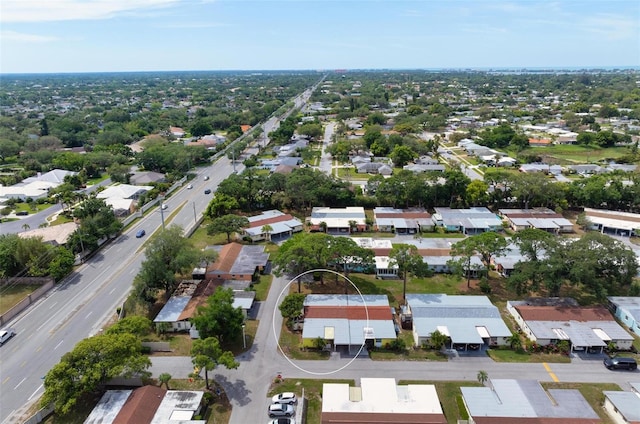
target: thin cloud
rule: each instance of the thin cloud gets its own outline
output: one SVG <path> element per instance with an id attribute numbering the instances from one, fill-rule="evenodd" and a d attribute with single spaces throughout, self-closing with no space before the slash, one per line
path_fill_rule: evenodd
<path id="1" fill-rule="evenodd" d="M 602 14 L 597 16 L 587 18 L 581 26 L 582 26 L 584 30 L 603 36 L 608 40 L 619 40 L 633 37 L 637 37 L 640 30 L 637 20 L 629 18 L 624 16 L 611 14 Z"/>
<path id="2" fill-rule="evenodd" d="M 146 9 L 153 9 L 171 6 L 177 4 L 180 0 L 1 0 L 0 5 L 0 23 L 18 23 L 60 21 L 91 20 L 109 19 L 119 15 Z"/>
<path id="3" fill-rule="evenodd" d="M 207 28 L 224 27 L 228 27 L 232 25 L 224 23 L 200 22 L 186 22 L 184 23 L 169 23 L 162 25 L 156 26 L 157 28 L 174 29 L 194 29 Z"/>
<path id="4" fill-rule="evenodd" d="M 44 43 L 51 42 L 60 40 L 56 37 L 46 36 L 16 32 L 16 31 L 5 30 L 0 32 L 0 38 L 7 41 L 25 42 L 32 43 Z"/>

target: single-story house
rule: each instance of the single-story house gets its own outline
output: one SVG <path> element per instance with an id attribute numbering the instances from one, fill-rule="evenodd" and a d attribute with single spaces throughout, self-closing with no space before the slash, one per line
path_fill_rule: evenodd
<path id="1" fill-rule="evenodd" d="M 604 210 L 588 208 L 584 208 L 585 217 L 591 222 L 592 228 L 600 231 L 605 234 L 628 236 L 635 235 L 640 227 L 640 214 L 624 212 Z"/>
<path id="2" fill-rule="evenodd" d="M 491 260 L 491 264 L 493 264 L 497 272 L 498 272 L 505 277 L 509 277 L 514 270 L 517 263 L 521 262 L 526 260 L 522 254 L 518 246 L 514 244 L 509 244 L 505 250 L 501 255 L 497 256 L 492 256 Z"/>
<path id="3" fill-rule="evenodd" d="M 131 199 L 137 200 L 140 195 L 153 189 L 153 186 L 139 186 L 127 184 L 120 184 L 118 185 L 110 186 L 105 189 L 97 194 L 96 198 L 106 199 L 110 198 Z"/>
<path id="4" fill-rule="evenodd" d="M 374 223 L 377 231 L 386 232 L 391 232 L 399 234 L 414 234 L 423 231 L 433 229 L 433 224 L 430 213 L 423 209 L 399 209 L 387 207 L 377 207 L 373 209 L 374 217 Z"/>
<path id="5" fill-rule="evenodd" d="M 612 296 L 608 298 L 609 304 L 609 308 L 615 316 L 635 334 L 640 335 L 640 297 L 620 297 Z"/>
<path id="6" fill-rule="evenodd" d="M 363 348 L 381 347 L 396 339 L 396 329 L 393 315 L 386 295 L 353 295 L 311 294 L 306 296 L 304 303 L 304 324 L 302 336 L 303 346 L 313 347 L 319 337 L 325 341 L 328 349 L 336 350 L 340 348 L 346 349 L 350 352 L 358 352 Z"/>
<path id="7" fill-rule="evenodd" d="M 535 172 L 542 172 L 546 174 L 558 175 L 562 173 L 563 168 L 559 165 L 551 165 L 540 163 L 531 163 L 527 164 L 522 164 L 519 169 L 520 172 L 528 173 Z"/>
<path id="8" fill-rule="evenodd" d="M 171 126 L 169 130 L 170 134 L 175 137 L 180 138 L 185 136 L 185 130 L 179 127 L 175 127 Z"/>
<path id="9" fill-rule="evenodd" d="M 432 219 L 436 226 L 444 227 L 447 231 L 454 232 L 460 231 L 464 234 L 471 235 L 477 234 L 489 231 L 499 231 L 503 228 L 501 219 L 495 214 L 485 207 L 475 207 L 467 209 L 453 209 L 446 207 L 436 207 Z"/>
<path id="10" fill-rule="evenodd" d="M 549 139 L 529 138 L 528 142 L 530 147 L 544 147 L 548 146 L 552 144 L 552 141 Z"/>
<path id="11" fill-rule="evenodd" d="M 351 387 L 346 383 L 323 383 L 321 424 L 345 423 L 358 424 L 383 423 L 393 424 L 397 423 L 401 424 L 414 423 L 446 424 L 447 420 L 444 415 L 438 395 L 434 385 L 419 384 L 397 385 L 394 378 L 361 378 L 359 387 Z"/>
<path id="12" fill-rule="evenodd" d="M 77 175 L 77 172 L 55 169 L 43 174 L 39 173 L 35 176 L 26 178 L 19 183 L 11 186 L 0 186 L 0 198 L 11 198 L 23 201 L 29 198 L 36 200 L 42 198 L 48 197 L 50 189 L 57 187 L 64 183 L 64 178 L 67 176 Z"/>
<path id="13" fill-rule="evenodd" d="M 153 321 L 157 326 L 162 323 L 166 323 L 171 325 L 170 331 L 177 332 L 181 332 L 190 331 L 195 339 L 196 336 L 192 329 L 192 325 L 190 320 L 194 315 L 198 307 L 206 304 L 207 300 L 221 284 L 216 281 L 192 280 L 183 280 Z M 255 300 L 255 292 L 242 290 L 233 290 L 234 299 L 232 307 L 241 309 L 245 317 L 248 317 Z"/>
<path id="14" fill-rule="evenodd" d="M 409 164 L 404 166 L 403 165 L 403 170 L 411 171 L 415 173 L 434 172 L 438 172 L 442 173 L 445 172 L 446 168 L 443 164 Z"/>
<path id="15" fill-rule="evenodd" d="M 630 382 L 632 389 L 631 391 L 603 391 L 605 398 L 603 406 L 608 415 L 612 418 L 614 423 L 636 424 L 640 424 L 640 383 L 634 382 Z"/>
<path id="16" fill-rule="evenodd" d="M 317 231 L 321 229 L 323 222 L 326 226 L 326 232 L 329 234 L 348 234 L 354 231 L 365 231 L 367 227 L 365 211 L 363 207 L 349 207 L 341 208 L 319 207 L 313 207 L 311 215 L 307 220 L 312 229 Z"/>
<path id="17" fill-rule="evenodd" d="M 578 389 L 544 389 L 538 381 L 532 380 L 498 379 L 490 379 L 484 387 L 459 387 L 462 393 L 463 403 L 469 415 L 469 421 L 478 424 L 500 424 L 523 423 L 558 424 L 593 424 L 600 423 L 601 419 Z"/>
<path id="18" fill-rule="evenodd" d="M 599 165 L 591 164 L 579 164 L 575 165 L 568 165 L 567 168 L 570 172 L 579 174 L 584 175 L 599 174 L 604 172 L 604 168 L 600 167 Z"/>
<path id="19" fill-rule="evenodd" d="M 248 285 L 252 281 L 254 277 L 263 272 L 267 265 L 269 258 L 269 253 L 264 252 L 264 246 L 260 245 L 243 245 L 234 242 L 221 246 L 216 246 L 210 247 L 219 253 L 218 259 L 214 263 L 209 265 L 206 272 L 205 278 L 221 282 L 229 280 L 244 282 Z"/>
<path id="20" fill-rule="evenodd" d="M 74 233 L 79 226 L 76 222 L 68 222 L 62 224 L 32 229 L 18 233 L 18 236 L 22 238 L 36 238 L 41 237 L 43 242 L 53 244 L 51 245 L 58 246 L 65 245 L 70 236 Z"/>
<path id="21" fill-rule="evenodd" d="M 384 163 L 376 162 L 367 162 L 356 165 L 357 173 L 364 173 L 386 175 L 390 175 L 393 173 L 393 169 L 388 165 Z"/>
<path id="22" fill-rule="evenodd" d="M 569 233 L 574 231 L 572 222 L 565 218 L 561 215 L 550 209 L 546 208 L 536 208 L 532 209 L 500 209 L 499 213 L 506 221 L 511 229 L 518 231 L 531 228 L 539 229 L 545 231 L 556 234 L 561 233 Z"/>
<path id="23" fill-rule="evenodd" d="M 506 345 L 508 339 L 512 333 L 501 318 L 498 308 L 492 304 L 487 296 L 478 296 L 435 294 L 407 294 L 406 299 L 409 313 L 413 323 L 413 334 L 415 346 L 421 346 L 429 343 L 431 335 L 436 330 L 448 337 L 447 348 L 455 349 L 460 351 L 473 350 L 480 350 L 487 347 Z"/>
<path id="24" fill-rule="evenodd" d="M 48 182 L 54 184 L 56 187 L 64 183 L 65 177 L 69 176 L 73 176 L 78 174 L 77 172 L 59 169 L 54 169 L 43 174 L 39 173 L 36 176 L 27 178 L 22 181 L 21 184 L 27 184 L 35 181 Z"/>
<path id="25" fill-rule="evenodd" d="M 249 227 L 243 230 L 243 235 L 248 237 L 254 242 L 264 240 L 268 240 L 272 241 L 285 239 L 289 237 L 294 233 L 299 232 L 303 230 L 304 224 L 298 219 L 289 214 L 285 214 L 277 210 L 270 210 L 255 216 L 248 217 L 249 223 Z M 268 225 L 266 232 L 262 230 Z"/>
<path id="26" fill-rule="evenodd" d="M 501 167 L 509 167 L 514 166 L 517 162 L 517 160 L 513 158 L 506 156 L 505 157 L 499 158 L 496 164 L 496 166 Z"/>
<path id="27" fill-rule="evenodd" d="M 206 424 L 205 420 L 193 419 L 202 412 L 204 391 L 167 390 L 159 387 L 147 385 L 133 390 L 107 390 L 85 421 L 85 424 L 156 424 L 172 422 L 183 424 Z"/>
<path id="28" fill-rule="evenodd" d="M 631 349 L 633 338 L 626 330 L 617 323 L 607 308 L 603 307 L 593 307 L 557 306 L 546 304 L 538 304 L 534 299 L 522 301 L 507 301 L 507 309 L 528 339 L 542 345 L 554 344 L 564 340 L 570 343 L 571 351 L 585 351 L 589 353 L 602 353 L 609 343 L 613 343 L 618 350 L 627 350 Z"/>
<path id="29" fill-rule="evenodd" d="M 145 171 L 141 172 L 136 172 L 131 176 L 129 180 L 131 184 L 136 186 L 140 185 L 156 183 L 162 183 L 166 181 L 165 174 L 151 171 Z"/>

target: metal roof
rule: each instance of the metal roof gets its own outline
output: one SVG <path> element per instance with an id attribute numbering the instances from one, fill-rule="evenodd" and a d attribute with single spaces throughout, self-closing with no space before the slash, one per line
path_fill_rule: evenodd
<path id="1" fill-rule="evenodd" d="M 107 390 L 93 409 L 87 418 L 84 422 L 86 424 L 111 424 L 114 420 L 126 402 L 133 390 Z"/>
<path id="2" fill-rule="evenodd" d="M 303 339 L 315 339 L 318 337 L 325 338 L 326 333 L 326 328 L 333 328 L 334 340 L 334 345 L 363 345 L 365 338 L 365 333 L 369 334 L 366 338 L 385 339 L 395 339 L 396 335 L 394 323 L 391 319 L 387 320 L 355 320 L 328 318 L 312 318 L 305 319 L 302 336 Z"/>
<path id="3" fill-rule="evenodd" d="M 389 302 L 386 295 L 346 295 L 324 294 L 310 294 L 305 297 L 304 306 L 334 306 L 338 307 L 357 306 L 389 306 Z"/>
<path id="4" fill-rule="evenodd" d="M 192 296 L 176 296 L 170 298 L 165 305 L 161 310 L 156 317 L 153 322 L 174 322 L 178 321 L 180 316 L 186 307 L 190 300 L 191 300 Z"/>
<path id="5" fill-rule="evenodd" d="M 554 389 L 545 391 L 536 380 L 493 379 L 488 382 L 488 387 L 460 387 L 461 391 L 471 417 L 500 417 L 525 418 L 575 418 L 598 419 L 598 416 L 578 390 L 568 389 Z"/>
<path id="6" fill-rule="evenodd" d="M 636 393 L 624 391 L 604 391 L 603 393 L 618 411 L 625 419 L 628 422 L 640 421 L 640 396 Z"/>

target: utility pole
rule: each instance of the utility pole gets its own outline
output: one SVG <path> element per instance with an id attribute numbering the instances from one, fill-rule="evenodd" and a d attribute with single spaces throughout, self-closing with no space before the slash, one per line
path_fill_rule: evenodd
<path id="1" fill-rule="evenodd" d="M 235 151 L 236 150 L 232 149 L 232 162 L 234 175 L 236 173 L 235 156 Z"/>
<path id="2" fill-rule="evenodd" d="M 192 202 L 193 207 L 194 219 L 194 224 L 197 223 L 197 219 L 196 210 L 195 201 Z"/>
<path id="3" fill-rule="evenodd" d="M 163 205 L 163 198 L 161 198 L 160 201 L 160 210 L 162 223 L 162 227 L 163 231 L 165 229 L 165 225 L 163 209 L 162 207 Z"/>

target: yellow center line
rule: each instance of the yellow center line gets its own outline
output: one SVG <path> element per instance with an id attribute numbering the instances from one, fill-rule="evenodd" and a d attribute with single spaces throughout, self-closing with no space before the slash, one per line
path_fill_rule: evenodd
<path id="1" fill-rule="evenodd" d="M 554 382 L 559 382 L 559 380 L 556 375 L 552 372 L 550 367 L 547 363 L 543 363 L 543 365 L 546 370 Z"/>
<path id="2" fill-rule="evenodd" d="M 6 377 L 3 381 L 2 385 L 3 384 L 4 384 L 9 381 L 11 377 Z"/>

